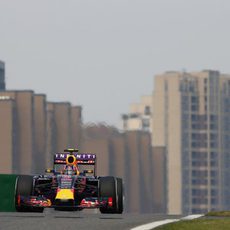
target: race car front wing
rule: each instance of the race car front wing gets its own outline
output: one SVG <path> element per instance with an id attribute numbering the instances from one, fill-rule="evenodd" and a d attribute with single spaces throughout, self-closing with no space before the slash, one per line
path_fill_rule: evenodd
<path id="1" fill-rule="evenodd" d="M 114 206 L 113 205 L 113 201 L 112 197 L 105 197 L 101 198 L 93 197 L 87 197 L 81 200 L 80 204 L 78 205 L 70 205 L 64 206 L 66 205 L 60 205 L 52 204 L 51 200 L 43 196 L 20 196 L 20 194 L 17 198 L 17 206 L 26 207 L 37 208 L 35 207 L 48 208 L 56 208 L 60 207 L 65 208 L 74 208 L 78 209 L 91 208 L 110 207 Z"/>

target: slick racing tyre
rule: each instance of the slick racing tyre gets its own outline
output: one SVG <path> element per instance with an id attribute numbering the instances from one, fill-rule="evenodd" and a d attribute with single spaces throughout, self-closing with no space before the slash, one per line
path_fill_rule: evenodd
<path id="1" fill-rule="evenodd" d="M 121 214 L 123 211 L 123 186 L 122 179 L 120 178 L 116 178 L 117 184 L 117 212 L 115 213 Z"/>
<path id="2" fill-rule="evenodd" d="M 18 203 L 18 196 L 32 196 L 33 194 L 33 176 L 25 175 L 20 175 L 22 176 L 18 176 L 16 183 L 15 192 L 15 207 L 18 212 L 43 212 L 44 208 L 36 207 L 29 207 L 23 206 Z"/>
<path id="3" fill-rule="evenodd" d="M 100 198 L 107 198 L 111 197 L 112 199 L 112 206 L 110 207 L 101 207 L 100 210 L 101 213 L 108 213 L 121 214 L 123 211 L 123 191 L 122 180 L 121 178 L 109 177 L 101 177 L 99 181 L 99 194 Z"/>

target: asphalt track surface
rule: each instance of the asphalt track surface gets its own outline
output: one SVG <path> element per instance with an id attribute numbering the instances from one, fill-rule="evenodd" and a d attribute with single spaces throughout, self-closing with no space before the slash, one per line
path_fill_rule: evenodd
<path id="1" fill-rule="evenodd" d="M 0 230 L 66 230 L 75 230 L 79 229 L 84 230 L 122 230 L 128 230 L 137 226 L 156 221 L 167 219 L 173 219 L 182 217 L 180 216 L 168 216 L 164 215 L 144 214 L 102 214 L 98 213 L 94 210 L 90 210 L 79 212 L 71 212 L 55 211 L 51 209 L 47 209 L 42 213 L 10 213 L 4 212 L 0 213 Z"/>

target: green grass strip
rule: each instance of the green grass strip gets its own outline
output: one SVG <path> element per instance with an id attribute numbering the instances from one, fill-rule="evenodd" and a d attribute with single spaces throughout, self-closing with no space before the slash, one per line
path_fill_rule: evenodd
<path id="1" fill-rule="evenodd" d="M 208 213 L 204 216 L 217 217 L 230 217 L 230 211 L 212 211 Z"/>
<path id="2" fill-rule="evenodd" d="M 226 218 L 211 219 L 209 218 L 197 218 L 199 219 L 189 220 L 184 220 L 177 222 L 160 226 L 154 229 L 159 230 L 229 230 L 230 228 L 230 219 Z"/>

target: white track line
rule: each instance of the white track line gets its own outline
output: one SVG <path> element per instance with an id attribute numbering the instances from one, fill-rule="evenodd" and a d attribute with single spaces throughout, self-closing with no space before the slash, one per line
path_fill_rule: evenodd
<path id="1" fill-rule="evenodd" d="M 192 214 L 194 215 L 189 215 L 185 217 L 181 218 L 181 220 L 190 220 L 202 217 L 203 216 L 205 215 L 202 214 Z"/>
<path id="2" fill-rule="evenodd" d="M 200 215 L 196 214 L 198 215 L 191 215 L 184 217 L 180 219 L 167 219 L 159 221 L 157 221 L 150 223 L 135 227 L 130 230 L 150 230 L 162 225 L 175 222 L 182 220 L 190 220 L 198 218 L 204 216 L 203 214 L 198 214 Z"/>

